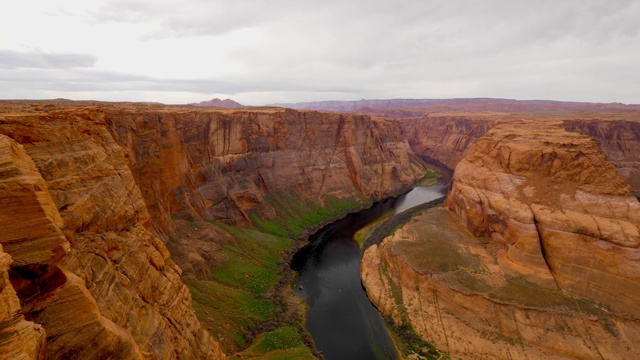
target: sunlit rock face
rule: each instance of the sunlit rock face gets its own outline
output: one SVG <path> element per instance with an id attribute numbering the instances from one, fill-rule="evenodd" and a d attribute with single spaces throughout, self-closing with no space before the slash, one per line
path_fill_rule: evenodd
<path id="1" fill-rule="evenodd" d="M 435 209 L 421 214 L 378 246 L 366 250 L 362 265 L 362 278 L 369 297 L 384 314 L 393 318 L 395 322 L 408 324 L 423 339 L 457 358 L 604 358 L 623 359 L 640 357 L 640 311 L 639 306 L 640 250 L 639 246 L 640 206 L 614 166 L 607 162 L 594 141 L 586 136 L 568 132 L 559 126 L 528 122 L 498 126 L 487 132 L 456 166 L 445 208 Z"/>

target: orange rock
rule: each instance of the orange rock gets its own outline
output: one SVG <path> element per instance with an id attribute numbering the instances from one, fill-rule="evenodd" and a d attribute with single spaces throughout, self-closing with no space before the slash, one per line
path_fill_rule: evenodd
<path id="1" fill-rule="evenodd" d="M 4 358 L 9 359 L 29 360 L 32 359 L 44 359 L 45 355 L 45 331 L 41 326 L 29 321 L 26 321 L 21 310 L 19 299 L 9 280 L 8 272 L 11 261 L 11 257 L 2 250 L 2 246 L 0 243 L 0 305 L 0 346 L 0 353 Z"/>
<path id="2" fill-rule="evenodd" d="M 124 152 L 104 127 L 103 113 L 93 110 L 60 110 L 49 113 L 4 114 L 0 116 L 0 132 L 23 144 L 35 164 L 35 174 L 45 181 L 38 187 L 32 185 L 34 176 L 19 178 L 25 189 L 48 192 L 48 196 L 37 195 L 38 202 L 32 202 L 33 198 L 16 191 L 10 193 L 15 204 L 9 219 L 17 218 L 17 226 L 39 225 L 30 231 L 46 239 L 52 238 L 49 234 L 66 235 L 72 248 L 65 257 L 45 257 L 43 248 L 18 258 L 35 259 L 33 265 L 11 268 L 11 281 L 22 302 L 23 312 L 47 331 L 47 356 L 51 358 L 92 358 L 98 355 L 119 358 L 224 358 L 224 354 L 195 317 L 189 292 L 180 279 L 180 270 L 171 260 L 164 244 L 150 231 L 152 227 L 145 203 L 128 167 Z M 0 181 L 11 182 L 15 176 L 3 172 Z M 21 243 L 33 237 L 29 236 L 12 242 Z M 49 229 L 40 223 L 49 218 Z"/>
<path id="3" fill-rule="evenodd" d="M 640 150 L 640 123 L 637 111 L 586 113 L 533 113 L 465 113 L 461 111 L 451 113 L 436 113 L 429 111 L 427 116 L 402 118 L 398 120 L 407 136 L 412 149 L 415 153 L 433 158 L 453 169 L 464 156 L 465 151 L 471 150 L 482 136 L 494 126 L 521 121 L 525 118 L 540 122 L 555 123 L 568 131 L 582 134 L 592 137 L 605 156 L 617 169 L 622 179 L 629 184 L 636 195 L 640 194 L 640 161 L 636 155 Z"/>
<path id="4" fill-rule="evenodd" d="M 368 295 L 381 312 L 400 324 L 407 324 L 423 339 L 456 358 L 582 358 L 628 359 L 640 357 L 640 264 L 640 205 L 611 164 L 606 161 L 593 140 L 548 124 L 529 122 L 514 126 L 502 125 L 492 128 L 457 165 L 446 204 L 450 211 L 440 208 L 424 212 L 377 246 L 365 251 L 360 274 Z"/>
<path id="5" fill-rule="evenodd" d="M 113 357 L 202 358 L 215 359 L 224 357 L 218 343 L 212 340 L 195 316 L 189 292 L 180 280 L 181 271 L 157 236 L 173 232 L 172 214 L 178 212 L 203 219 L 247 223 L 249 212 L 274 212 L 264 198 L 274 191 L 294 192 L 301 197 L 319 201 L 325 196 L 378 199 L 402 190 L 421 177 L 425 170 L 423 163 L 413 155 L 399 127 L 393 122 L 362 116 L 270 109 L 228 110 L 150 105 L 104 104 L 67 105 L 63 103 L 55 106 L 19 103 L 13 111 L 0 113 L 0 133 L 22 144 L 35 165 L 31 170 L 40 177 L 41 200 L 35 204 L 45 209 L 36 213 L 16 204 L 11 212 L 50 220 L 60 241 L 70 240 L 71 248 L 64 258 L 36 259 L 37 263 L 48 265 L 39 271 L 14 272 L 12 279 L 27 312 L 51 334 L 47 343 L 52 358 L 66 358 L 93 337 L 96 343 L 95 350 Z M 206 241 L 192 240 L 180 256 L 191 276 L 207 276 L 206 261 L 215 260 L 215 252 Z M 74 320 L 67 317 L 80 309 L 85 315 Z M 77 355 L 92 358 L 90 347 Z M 39 225 L 33 231 L 38 234 L 46 229 Z M 26 220 L 19 218 L 16 224 L 23 227 Z"/>
<path id="6" fill-rule="evenodd" d="M 410 185 L 424 174 L 424 166 L 412 153 L 399 127 L 390 121 L 372 119 L 367 116 L 296 111 L 281 109 L 233 110 L 155 107 L 145 109 L 119 106 L 105 107 L 105 120 L 114 138 L 122 147 L 157 228 L 167 231 L 171 228 L 170 213 L 185 211 L 203 219 L 247 223 L 248 212 L 270 206 L 264 202 L 265 196 L 275 191 L 286 190 L 311 199 L 319 200 L 321 196 L 382 198 Z"/>
<path id="7" fill-rule="evenodd" d="M 366 250 L 361 263 L 361 279 L 370 299 L 382 314 L 391 318 L 397 324 L 407 325 L 421 338 L 454 358 L 467 359 L 509 358 L 514 359 L 555 359 L 578 358 L 630 359 L 640 357 L 640 321 L 617 311 L 605 310 L 603 306 L 592 301 L 568 296 L 558 289 L 545 288 L 509 274 L 495 253 L 503 250 L 495 244 L 488 244 L 469 234 L 445 208 L 436 208 L 421 214 L 381 243 Z M 576 278 L 584 275 L 574 274 Z"/>
<path id="8" fill-rule="evenodd" d="M 69 249 L 69 245 L 61 230 L 62 221 L 55 205 L 49 193 L 47 184 L 41 177 L 29 155 L 19 144 L 7 137 L 0 134 L 0 198 L 2 202 L 0 208 L 0 242 L 4 247 L 5 251 L 11 254 L 13 259 L 13 266 L 23 266 L 37 264 L 48 264 L 55 263 L 62 258 Z"/>
<path id="9" fill-rule="evenodd" d="M 562 129 L 528 123 L 521 126 L 498 126 L 488 132 L 457 166 L 446 205 L 474 235 L 488 237 L 505 247 L 506 251 L 498 253 L 501 264 L 511 275 L 520 276 L 539 285 L 553 288 L 557 284 L 563 291 L 577 296 L 589 298 L 640 318 L 640 267 L 636 260 L 640 255 L 640 205 L 614 167 L 606 161 L 593 140 L 585 136 L 567 132 Z"/>

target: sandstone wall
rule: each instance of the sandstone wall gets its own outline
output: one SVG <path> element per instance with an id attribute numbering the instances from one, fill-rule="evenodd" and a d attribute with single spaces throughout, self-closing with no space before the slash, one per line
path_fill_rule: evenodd
<path id="1" fill-rule="evenodd" d="M 46 353 L 48 358 L 80 359 L 89 358 L 220 358 L 224 356 L 195 317 L 189 292 L 179 279 L 180 270 L 171 260 L 165 246 L 151 232 L 150 219 L 140 192 L 128 167 L 123 152 L 97 117 L 91 111 L 61 110 L 50 114 L 13 113 L 0 116 L 0 132 L 3 136 L 3 160 L 2 183 L 3 201 L 1 226 L 5 228 L 0 239 L 6 250 L 14 259 L 10 273 L 11 282 L 21 301 L 22 311 L 28 319 L 43 326 L 47 336 Z"/>
<path id="2" fill-rule="evenodd" d="M 282 190 L 320 201 L 326 195 L 374 199 L 382 198 L 409 186 L 424 174 L 423 165 L 413 154 L 399 127 L 390 121 L 377 121 L 365 116 L 298 111 L 279 109 L 237 111 L 223 110 L 195 110 L 191 108 L 157 108 L 149 109 L 105 108 L 105 120 L 114 138 L 125 150 L 131 168 L 156 225 L 164 231 L 170 223 L 170 213 L 186 211 L 208 220 L 221 220 L 234 223 L 246 223 L 250 211 L 268 212 L 264 199 L 267 194 Z"/>
<path id="3" fill-rule="evenodd" d="M 598 304 L 569 297 L 556 290 L 543 288 L 504 273 L 489 248 L 463 230 L 445 209 L 439 208 L 423 213 L 379 245 L 366 250 L 362 262 L 362 280 L 369 297 L 383 315 L 393 318 L 396 324 L 404 324 L 421 338 L 456 359 L 630 359 L 640 357 L 640 322 L 620 313 L 603 311 Z"/>
<path id="4" fill-rule="evenodd" d="M 621 180 L 615 168 L 605 160 L 594 141 L 586 136 L 567 132 L 560 128 L 529 124 L 525 126 L 499 126 L 488 132 L 457 166 L 446 205 L 475 236 L 485 237 L 505 248 L 499 255 L 501 265 L 511 273 L 546 287 L 558 286 L 567 293 L 589 298 L 640 318 L 640 266 L 637 261 L 640 254 L 640 205 L 635 197 L 631 196 L 629 186 Z"/>
<path id="5" fill-rule="evenodd" d="M 442 115 L 436 114 L 418 118 L 406 118 L 397 120 L 401 124 L 413 151 L 417 154 L 428 156 L 438 160 L 453 169 L 463 157 L 466 150 L 471 149 L 485 133 L 495 126 L 501 124 L 507 124 L 520 121 L 524 118 L 558 124 L 569 132 L 575 132 L 592 137 L 608 160 L 617 168 L 623 180 L 630 184 L 633 192 L 640 194 L 640 121 L 635 120 L 636 114 L 632 112 L 595 115 L 591 114 L 582 118 L 580 114 L 571 114 L 551 116 L 544 114 L 537 115 L 525 114 L 494 114 Z"/>

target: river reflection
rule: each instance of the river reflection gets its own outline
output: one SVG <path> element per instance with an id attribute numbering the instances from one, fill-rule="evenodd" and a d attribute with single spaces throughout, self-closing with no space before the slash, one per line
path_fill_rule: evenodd
<path id="1" fill-rule="evenodd" d="M 441 182 L 431 187 L 418 187 L 404 195 L 379 202 L 371 208 L 352 214 L 321 229 L 310 238 L 310 244 L 294 255 L 291 266 L 299 275 L 294 288 L 297 295 L 304 299 L 309 307 L 307 315 L 307 329 L 312 336 L 318 348 L 328 360 L 355 359 L 397 359 L 398 355 L 382 318 L 370 301 L 361 285 L 360 276 L 360 266 L 361 256 L 359 247 L 352 237 L 358 230 L 391 211 L 396 214 L 404 210 L 440 197 L 446 192 L 446 184 Z"/>

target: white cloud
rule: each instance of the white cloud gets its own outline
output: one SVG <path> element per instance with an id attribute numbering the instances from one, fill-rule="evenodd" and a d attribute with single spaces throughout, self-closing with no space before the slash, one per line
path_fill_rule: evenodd
<path id="1" fill-rule="evenodd" d="M 145 1 L 141 0 L 93 1 L 52 0 L 18 2 L 0 16 L 0 97 L 23 97 L 27 94 L 53 94 L 57 97 L 92 96 L 101 100 L 126 100 L 121 96 L 136 96 L 128 100 L 158 101 L 158 98 L 197 101 L 215 96 L 232 98 L 249 104 L 336 99 L 382 98 L 498 97 L 640 103 L 638 63 L 640 59 L 640 2 L 630 0 L 450 1 L 361 1 L 223 0 Z"/>

